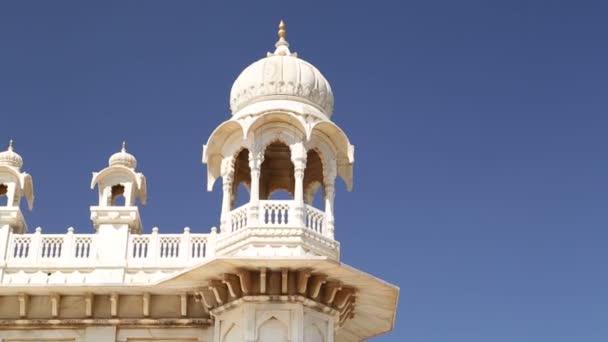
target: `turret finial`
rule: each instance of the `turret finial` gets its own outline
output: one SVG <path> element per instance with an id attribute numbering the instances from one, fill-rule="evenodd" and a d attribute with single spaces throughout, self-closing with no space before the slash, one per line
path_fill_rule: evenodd
<path id="1" fill-rule="evenodd" d="M 283 20 L 281 20 L 279 24 L 279 28 L 278 35 L 279 39 L 275 44 L 276 49 L 274 53 L 276 55 L 283 55 L 283 56 L 291 54 L 289 50 L 289 43 L 285 40 L 286 34 L 286 26 Z"/>
<path id="2" fill-rule="evenodd" d="M 13 139 L 10 139 L 9 142 L 8 149 L 9 151 L 13 151 Z"/>
<path id="3" fill-rule="evenodd" d="M 279 24 L 279 28 L 278 35 L 280 40 L 284 40 L 286 36 L 286 26 L 283 20 L 281 20 Z"/>
<path id="4" fill-rule="evenodd" d="M 126 141 L 123 141 L 122 144 L 121 150 L 122 152 L 126 152 Z"/>

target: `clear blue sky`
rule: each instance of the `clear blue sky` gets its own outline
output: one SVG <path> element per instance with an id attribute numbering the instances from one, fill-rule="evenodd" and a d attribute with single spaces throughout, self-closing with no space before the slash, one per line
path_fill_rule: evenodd
<path id="1" fill-rule="evenodd" d="M 161 232 L 180 232 L 185 225 L 204 233 L 219 222 L 220 186 L 210 193 L 205 192 L 205 168 L 201 163 L 201 147 L 214 128 L 229 117 L 228 97 L 231 84 L 242 69 L 274 48 L 277 20 L 285 18 L 292 49 L 317 66 L 331 82 L 336 100 L 334 120 L 346 131 L 356 148 L 355 189 L 349 194 L 341 184 L 336 200 L 336 233 L 342 244 L 343 261 L 398 285 L 401 289 L 395 332 L 373 341 L 460 342 L 567 341 L 603 342 L 608 339 L 608 115 L 608 4 L 604 1 L 453 1 L 383 2 L 245 1 L 241 2 L 157 1 L 17 1 L 0 3 L 0 140 L 3 146 L 11 137 L 35 181 L 36 199 L 34 211 L 26 215 L 30 227 L 43 226 L 43 232 L 64 232 L 71 225 L 79 232 L 92 232 L 88 208 L 96 202 L 96 192 L 89 190 L 91 172 L 103 168 L 124 138 L 148 179 L 149 203 L 142 211 L 146 232 L 159 225 Z"/>

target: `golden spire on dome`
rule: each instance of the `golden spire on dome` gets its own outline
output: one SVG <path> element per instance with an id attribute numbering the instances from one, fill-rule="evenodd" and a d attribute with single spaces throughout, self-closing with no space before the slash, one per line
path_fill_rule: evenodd
<path id="1" fill-rule="evenodd" d="M 279 28 L 278 33 L 279 40 L 276 42 L 275 47 L 278 49 L 275 51 L 275 55 L 276 54 L 284 55 L 289 54 L 289 48 L 288 50 L 289 44 L 285 39 L 286 35 L 286 26 L 283 20 L 281 20 L 279 24 Z"/>
<path id="2" fill-rule="evenodd" d="M 11 139 L 9 140 L 8 151 L 13 151 L 13 139 Z"/>
<path id="3" fill-rule="evenodd" d="M 122 152 L 126 152 L 126 141 L 123 141 L 122 144 L 121 150 Z"/>
<path id="4" fill-rule="evenodd" d="M 286 35 L 286 26 L 283 20 L 281 20 L 279 24 L 279 29 L 278 34 L 279 38 L 284 40 Z"/>

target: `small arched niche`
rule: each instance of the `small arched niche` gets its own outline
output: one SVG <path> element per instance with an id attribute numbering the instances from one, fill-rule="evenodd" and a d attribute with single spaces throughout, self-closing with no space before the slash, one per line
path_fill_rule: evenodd
<path id="1" fill-rule="evenodd" d="M 324 191 L 323 174 L 324 174 L 323 167 L 323 163 L 320 155 L 316 149 L 312 149 L 307 152 L 307 160 L 303 183 L 304 189 L 304 200 L 306 204 L 313 205 L 313 204 L 318 207 L 322 204 L 319 203 L 313 203 L 319 201 L 319 191 Z"/>
<path id="2" fill-rule="evenodd" d="M 0 184 L 0 206 L 8 206 L 8 185 L 1 183 Z"/>
<path id="3" fill-rule="evenodd" d="M 243 205 L 249 201 L 249 191 L 251 183 L 251 173 L 248 160 L 249 156 L 249 149 L 243 148 L 237 155 L 234 162 L 234 175 L 231 194 L 232 194 L 231 203 L 231 207 L 234 208 Z"/>
<path id="4" fill-rule="evenodd" d="M 125 192 L 125 186 L 121 184 L 116 184 L 111 187 L 111 201 L 110 205 L 113 206 L 124 206 L 126 205 Z"/>
<path id="5" fill-rule="evenodd" d="M 275 317 L 271 317 L 260 326 L 258 332 L 258 342 L 289 342 L 288 335 L 288 331 L 286 326 L 280 321 Z"/>
<path id="6" fill-rule="evenodd" d="M 269 198 L 275 194 L 281 194 L 281 189 L 290 195 L 289 199 L 293 199 L 295 183 L 294 170 L 294 166 L 291 160 L 291 152 L 289 146 L 284 143 L 279 141 L 275 141 L 267 146 L 264 153 L 264 160 L 261 166 L 260 185 L 260 199 L 264 200 Z"/>

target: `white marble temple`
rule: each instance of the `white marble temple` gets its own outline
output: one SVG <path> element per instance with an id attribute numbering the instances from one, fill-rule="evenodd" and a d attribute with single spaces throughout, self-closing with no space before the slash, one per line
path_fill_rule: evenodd
<path id="1" fill-rule="evenodd" d="M 90 208 L 94 234 L 79 234 L 69 227 L 65 234 L 45 234 L 40 227 L 29 231 L 19 204 L 24 197 L 32 208 L 34 195 L 32 177 L 22 170 L 23 162 L 11 143 L 8 150 L 0 153 L 0 341 L 185 341 L 216 342 L 257 341 L 324 342 L 363 341 L 393 329 L 399 292 L 398 288 L 340 262 L 340 244 L 334 237 L 335 223 L 334 206 L 336 177 L 342 178 L 350 190 L 353 178 L 354 149 L 345 133 L 331 120 L 334 100 L 330 85 L 318 69 L 291 52 L 285 37 L 285 26 L 281 23 L 275 51 L 246 68 L 235 81 L 230 94 L 231 117 L 214 130 L 203 149 L 202 160 L 207 166 L 208 190 L 220 177 L 223 196 L 218 228 L 213 227 L 207 234 L 187 227 L 180 234 L 163 234 L 156 228 L 144 235 L 138 205 L 146 203 L 147 179 L 137 168 L 137 160 L 125 147 L 110 157 L 107 168 L 93 174 L 91 188 L 98 188 L 98 203 Z M 238 185 L 244 185 L 250 193 L 245 205 L 235 207 Z M 278 191 L 286 191 L 292 199 L 279 201 L 272 196 Z M 323 197 L 322 207 L 313 206 L 313 198 L 321 190 Z"/>

